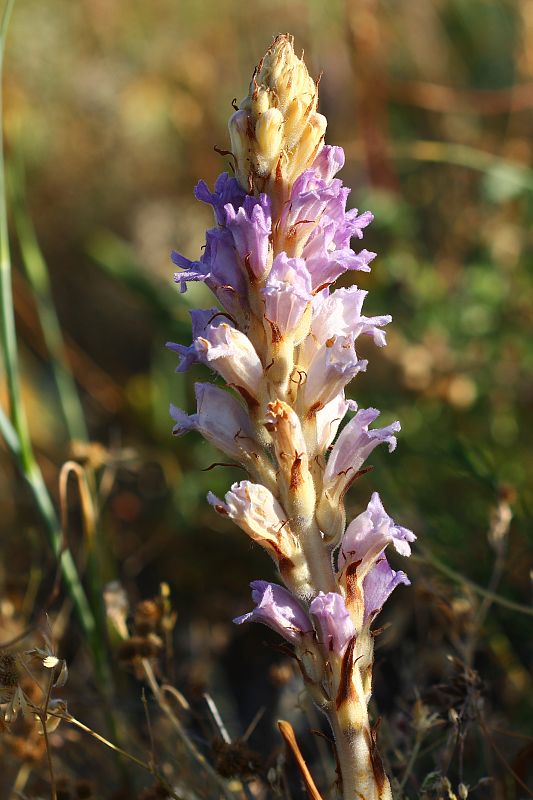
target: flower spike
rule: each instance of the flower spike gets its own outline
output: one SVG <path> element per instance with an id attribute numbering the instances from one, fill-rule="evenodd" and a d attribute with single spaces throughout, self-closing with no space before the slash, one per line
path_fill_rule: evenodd
<path id="1" fill-rule="evenodd" d="M 346 395 L 347 386 L 369 363 L 358 356 L 360 336 L 370 337 L 378 348 L 386 344 L 384 327 L 392 321 L 389 315 L 366 316 L 362 309 L 368 291 L 357 286 L 333 289 L 334 280 L 349 271 L 368 272 L 376 254 L 359 245 L 373 214 L 348 207 L 350 191 L 337 176 L 345 162 L 342 148 L 324 144 L 326 120 L 318 111 L 318 85 L 294 51 L 292 36 L 278 35 L 255 69 L 248 93 L 228 122 L 235 175 L 220 175 L 212 190 L 201 180 L 194 191 L 198 200 L 212 206 L 216 226 L 207 231 L 203 256 L 196 262 L 176 253 L 172 255 L 182 292 L 192 280 L 205 283 L 219 305 L 192 312 L 193 344 L 168 344 L 179 356 L 178 372 L 199 363 L 211 368 L 225 385 L 196 384 L 197 412 L 190 415 L 172 406 L 176 436 L 194 430 L 247 470 L 249 478 L 233 484 L 222 499 L 210 492 L 207 499 L 218 514 L 233 521 L 271 556 L 283 585 L 257 580 L 251 584 L 254 609 L 234 620 L 238 624 L 255 620 L 272 628 L 292 646 L 310 697 L 328 716 L 335 738 L 344 799 L 391 800 L 390 786 L 381 766 L 367 708 L 372 689 L 373 621 L 396 586 L 410 584 L 405 572 L 391 568 L 384 553 L 390 543 L 400 555 L 408 556 L 415 534 L 392 520 L 375 491 L 366 509 L 346 527 L 345 496 L 353 481 L 370 470 L 366 460 L 380 443 L 394 451 L 400 423 L 371 428 L 380 413 L 374 408 L 360 409 Z"/>

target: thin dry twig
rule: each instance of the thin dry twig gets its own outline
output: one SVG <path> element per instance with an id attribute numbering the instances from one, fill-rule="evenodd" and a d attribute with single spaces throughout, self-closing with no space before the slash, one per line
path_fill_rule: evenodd
<path id="1" fill-rule="evenodd" d="M 323 799 L 317 787 L 304 759 L 297 742 L 293 727 L 288 721 L 278 720 L 278 726 L 281 733 L 296 762 L 297 766 L 305 785 L 310 800 L 323 800 Z"/>
<path id="2" fill-rule="evenodd" d="M 209 763 L 202 753 L 198 750 L 187 734 L 181 723 L 172 710 L 167 701 L 164 693 L 158 683 L 151 665 L 147 659 L 142 659 L 142 665 L 149 685 L 158 705 L 169 720 L 183 745 L 191 756 L 204 770 L 217 785 L 228 800 L 234 800 L 234 796 L 227 786 L 225 782 L 217 773 Z"/>

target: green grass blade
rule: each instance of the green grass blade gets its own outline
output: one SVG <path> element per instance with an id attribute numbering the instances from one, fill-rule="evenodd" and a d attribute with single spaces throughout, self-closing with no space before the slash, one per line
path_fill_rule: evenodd
<path id="1" fill-rule="evenodd" d="M 91 649 L 99 683 L 104 683 L 108 672 L 103 643 L 97 635 L 95 621 L 71 553 L 64 545 L 63 538 L 57 515 L 38 465 L 34 456 L 21 397 L 11 279 L 11 261 L 8 234 L 3 137 L 2 68 L 7 28 L 15 0 L 6 0 L 0 24 L 0 130 L 2 134 L 0 138 L 0 342 L 5 369 L 10 410 L 9 418 L 2 412 L 0 416 L 0 431 L 16 460 L 22 475 L 28 484 L 45 527 L 52 550 L 59 562 L 62 576 Z"/>
<path id="2" fill-rule="evenodd" d="M 10 171 L 12 208 L 24 265 L 34 296 L 44 338 L 51 360 L 51 365 L 65 423 L 70 440 L 88 440 L 88 434 L 86 424 L 75 381 L 69 368 L 61 328 L 58 320 L 52 295 L 47 265 L 39 245 L 34 227 L 29 213 L 24 190 L 24 180 L 22 168 Z"/>

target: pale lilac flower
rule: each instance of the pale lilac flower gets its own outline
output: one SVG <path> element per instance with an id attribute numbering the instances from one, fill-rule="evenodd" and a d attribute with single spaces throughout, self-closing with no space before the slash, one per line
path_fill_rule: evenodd
<path id="1" fill-rule="evenodd" d="M 325 217 L 318 226 L 314 229 L 302 251 L 301 256 L 306 260 L 307 266 L 312 278 L 313 289 L 316 291 L 330 284 L 342 274 L 348 270 L 370 271 L 370 264 L 377 254 L 365 249 L 356 254 L 349 246 L 350 234 L 344 228 L 340 228 L 337 222 Z"/>
<path id="2" fill-rule="evenodd" d="M 317 178 L 317 173 L 311 168 L 300 175 L 295 182 L 292 191 L 290 200 L 282 217 L 282 224 L 291 236 L 298 236 L 298 232 L 294 227 L 312 224 L 313 228 L 303 228 L 303 236 L 307 238 L 311 230 L 318 225 L 324 216 L 333 217 L 339 217 L 345 207 L 350 190 L 342 185 L 342 180 L 334 179 L 328 184 Z"/>
<path id="3" fill-rule="evenodd" d="M 335 175 L 343 168 L 345 161 L 344 151 L 341 146 L 324 145 L 316 157 L 311 168 L 315 174 L 317 180 L 321 180 L 326 184 L 330 183 Z"/>
<path id="4" fill-rule="evenodd" d="M 331 592 L 327 593 L 319 592 L 310 605 L 309 610 L 318 622 L 318 639 L 327 651 L 336 653 L 338 655 L 343 655 L 347 645 L 356 633 L 355 629 L 343 597 L 340 593 Z"/>
<path id="5" fill-rule="evenodd" d="M 251 583 L 252 593 L 252 599 L 256 604 L 256 608 L 250 612 L 234 619 L 234 623 L 239 624 L 250 621 L 260 622 L 268 626 L 290 642 L 297 643 L 303 635 L 312 631 L 311 621 L 299 603 L 288 590 L 278 585 L 264 581 L 258 580 Z"/>
<path id="6" fill-rule="evenodd" d="M 357 411 L 357 403 L 352 400 L 346 400 L 342 391 L 315 413 L 316 431 L 316 447 L 317 451 L 322 453 L 326 452 L 336 436 L 339 426 L 348 410 Z"/>
<path id="7" fill-rule="evenodd" d="M 359 215 L 356 208 L 346 212 L 346 203 L 350 190 L 342 185 L 342 181 L 332 177 L 344 162 L 344 155 L 341 149 L 323 147 L 312 167 L 301 174 L 294 183 L 289 201 L 281 217 L 281 226 L 285 233 L 285 246 L 290 255 L 305 257 L 312 278 L 314 291 L 329 284 L 347 269 L 369 271 L 369 264 L 376 254 L 364 250 L 357 254 L 350 247 L 351 237 L 362 238 L 362 230 L 374 219 L 370 211 Z"/>
<path id="8" fill-rule="evenodd" d="M 360 564 L 357 568 L 358 575 L 363 576 L 367 574 L 387 545 L 391 542 L 398 553 L 408 557 L 411 553 L 410 543 L 417 539 L 412 531 L 396 524 L 385 510 L 378 493 L 374 491 L 366 510 L 357 516 L 350 524 L 346 530 L 339 549 L 338 562 L 339 569 L 343 569 L 346 563 L 353 564 Z"/>
<path id="9" fill-rule="evenodd" d="M 355 286 L 347 288 L 341 288 L 329 293 L 326 289 L 317 296 L 313 305 L 313 317 L 310 329 L 319 342 L 324 342 L 333 335 L 346 335 L 351 334 L 355 339 L 362 334 L 371 335 L 378 346 L 383 346 L 385 342 L 385 334 L 380 328 L 390 323 L 393 318 L 389 315 L 383 315 L 372 317 L 368 317 L 362 314 L 362 307 L 368 292 Z"/>
<path id="10" fill-rule="evenodd" d="M 319 227 L 323 223 L 335 223 L 334 241 L 337 249 L 348 247 L 350 238 L 362 238 L 364 229 L 372 222 L 373 216 L 369 211 L 359 215 L 357 208 L 346 212 L 346 204 L 350 191 L 339 179 L 332 180 L 328 183 L 320 179 L 316 170 L 310 169 L 303 173 L 296 181 L 293 187 L 289 203 L 282 217 L 282 223 L 287 230 L 289 239 L 300 239 L 296 226 L 302 226 L 303 237 L 307 239 L 311 231 Z M 313 227 L 308 227 L 311 223 Z"/>
<path id="11" fill-rule="evenodd" d="M 305 409 L 322 407 L 334 399 L 355 376 L 361 371 L 365 371 L 367 366 L 367 360 L 359 360 L 355 351 L 353 337 L 349 336 L 336 336 L 326 342 L 317 352 L 308 368 L 305 382 L 302 388 L 302 401 Z"/>
<path id="12" fill-rule="evenodd" d="M 263 366 L 252 344 L 246 335 L 226 322 L 218 320 L 218 324 L 211 324 L 205 328 L 204 335 L 197 338 L 194 343 L 199 360 L 214 369 L 223 377 L 227 384 L 242 392 L 246 399 L 258 400 L 261 382 L 263 378 Z"/>
<path id="13" fill-rule="evenodd" d="M 346 289 L 342 288 L 331 293 L 327 287 L 314 296 L 312 303 L 312 316 L 310 334 L 302 344 L 299 356 L 299 361 L 303 368 L 308 368 L 321 346 L 338 336 L 349 336 L 355 341 L 362 334 L 371 335 L 378 346 L 382 346 L 386 343 L 385 334 L 380 328 L 391 321 L 391 317 L 387 315 L 368 317 L 362 314 L 362 308 L 367 292 L 353 286 Z"/>
<path id="14" fill-rule="evenodd" d="M 242 206 L 246 194 L 236 179 L 227 173 L 222 173 L 218 177 L 215 183 L 214 192 L 210 191 L 208 186 L 205 181 L 200 180 L 195 187 L 194 192 L 196 199 L 212 206 L 215 216 L 216 222 L 221 226 L 225 224 L 226 220 L 226 214 L 225 207 L 228 203 L 236 209 Z"/>
<path id="15" fill-rule="evenodd" d="M 247 195 L 242 206 L 236 210 L 230 203 L 225 206 L 226 218 L 226 226 L 232 235 L 235 247 L 250 277 L 261 279 L 269 268 L 268 257 L 271 228 L 271 201 L 267 195 L 262 194 L 258 197 Z"/>
<path id="16" fill-rule="evenodd" d="M 364 605 L 364 615 L 365 621 L 369 620 L 377 615 L 392 592 L 399 584 L 410 585 L 410 581 L 406 574 L 400 570 L 396 571 L 391 568 L 384 554 L 381 554 L 377 561 L 364 578 L 363 583 Z"/>
<path id="17" fill-rule="evenodd" d="M 170 406 L 170 413 L 176 423 L 173 429 L 174 435 L 180 436 L 192 430 L 196 430 L 210 442 L 226 454 L 239 460 L 243 460 L 243 455 L 256 453 L 257 445 L 249 416 L 242 404 L 226 391 L 209 383 L 195 383 L 195 390 L 197 405 L 197 413 L 190 415 L 173 405 Z"/>
<path id="18" fill-rule="evenodd" d="M 265 314 L 268 321 L 276 326 L 277 330 L 283 335 L 296 329 L 308 304 L 312 299 L 311 279 L 304 260 L 300 258 L 288 258 L 286 253 L 282 252 L 275 257 L 265 287 L 261 290 L 265 301 Z"/>
<path id="19" fill-rule="evenodd" d="M 396 439 L 394 434 L 400 430 L 400 422 L 395 422 L 386 427 L 369 430 L 369 425 L 378 417 L 380 412 L 371 408 L 358 411 L 341 432 L 329 456 L 324 476 L 324 490 L 333 502 L 337 502 L 350 486 L 365 461 L 374 449 L 381 443 L 388 443 L 390 453 L 396 448 Z"/>
<path id="20" fill-rule="evenodd" d="M 210 491 L 208 495 L 208 502 L 220 513 L 227 515 L 253 539 L 260 541 L 267 539 L 277 545 L 283 536 L 289 536 L 288 519 L 286 514 L 279 502 L 265 486 L 245 480 L 231 485 L 231 490 L 227 491 L 224 502 Z"/>

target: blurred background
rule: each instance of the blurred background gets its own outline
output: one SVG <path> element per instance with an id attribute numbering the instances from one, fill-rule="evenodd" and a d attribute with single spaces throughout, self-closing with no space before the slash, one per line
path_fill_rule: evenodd
<path id="1" fill-rule="evenodd" d="M 533 1 L 525 0 L 224 1 L 202 0 L 18 0 L 10 26 L 4 69 L 4 115 L 15 306 L 24 401 L 39 465 L 56 502 L 60 466 L 69 457 L 92 467 L 100 505 L 98 536 L 100 580 L 120 582 L 132 605 L 158 594 L 161 582 L 168 583 L 176 617 L 171 678 L 192 704 L 195 742 L 207 752 L 212 734 L 202 693 L 211 692 L 233 737 L 240 737 L 260 708 L 266 708 L 248 742 L 260 755 L 258 771 L 265 776 L 282 748 L 274 721 L 287 714 L 300 735 L 322 723 L 300 705 L 295 671 L 266 628 L 234 628 L 231 618 L 250 609 L 249 580 L 274 577 L 270 560 L 214 514 L 204 499 L 209 488 L 220 495 L 242 474 L 225 467 L 204 471 L 221 457 L 196 435 L 173 440 L 168 402 L 193 411 L 192 381 L 209 377 L 202 367 L 177 377 L 175 356 L 164 349 L 165 341 L 190 341 L 188 308 L 212 303 L 199 284 L 181 295 L 172 280 L 171 249 L 197 259 L 212 215 L 191 194 L 200 177 L 211 183 L 229 164 L 213 147 L 228 147 L 227 125 L 232 99 L 245 97 L 253 68 L 276 33 L 290 31 L 320 85 L 320 111 L 328 117 L 327 142 L 345 147 L 344 182 L 352 188 L 349 204 L 376 214 L 363 245 L 378 252 L 371 274 L 354 276 L 369 293 L 366 314 L 392 313 L 387 349 L 361 343 L 370 368 L 351 385 L 351 397 L 382 410 L 381 425 L 399 418 L 403 427 L 396 453 L 373 453 L 373 470 L 353 487 L 347 503 L 354 516 L 378 489 L 390 514 L 420 537 L 408 570 L 414 587 L 398 589 L 380 620 L 393 624 L 378 640 L 375 711 L 388 719 L 381 732 L 391 770 L 401 779 L 416 732 L 412 709 L 419 695 L 440 720 L 406 782 L 408 796 L 435 796 L 431 773 L 476 787 L 476 797 L 530 797 L 533 716 L 531 615 L 482 598 L 470 582 L 531 609 L 533 341 Z M 0 628 L 20 631 L 46 605 L 56 568 L 33 502 L 7 449 L 0 445 Z M 90 776 L 95 797 L 116 797 L 122 781 L 112 754 L 59 729 L 55 740 L 65 778 Z M 98 727 L 97 693 L 84 639 L 68 612 L 60 648 L 69 665 L 68 709 Z M 146 747 L 147 735 L 139 683 L 121 667 L 111 642 L 115 712 L 135 747 Z M 51 308 L 41 275 L 47 275 L 82 413 L 69 380 L 58 390 L 58 365 L 50 355 Z M 0 743 L 9 788 L 22 763 L 31 763 L 28 797 L 47 781 L 39 756 L 17 752 Z M 83 533 L 73 488 L 68 541 L 83 571 Z M 510 505 L 514 519 L 500 542 L 494 542 L 494 508 Z M 321 756 L 310 736 L 306 751 L 311 764 Z M 151 778 L 133 773 L 133 785 L 141 792 Z M 5 387 L 0 376 L 0 397 L 7 410 Z"/>

